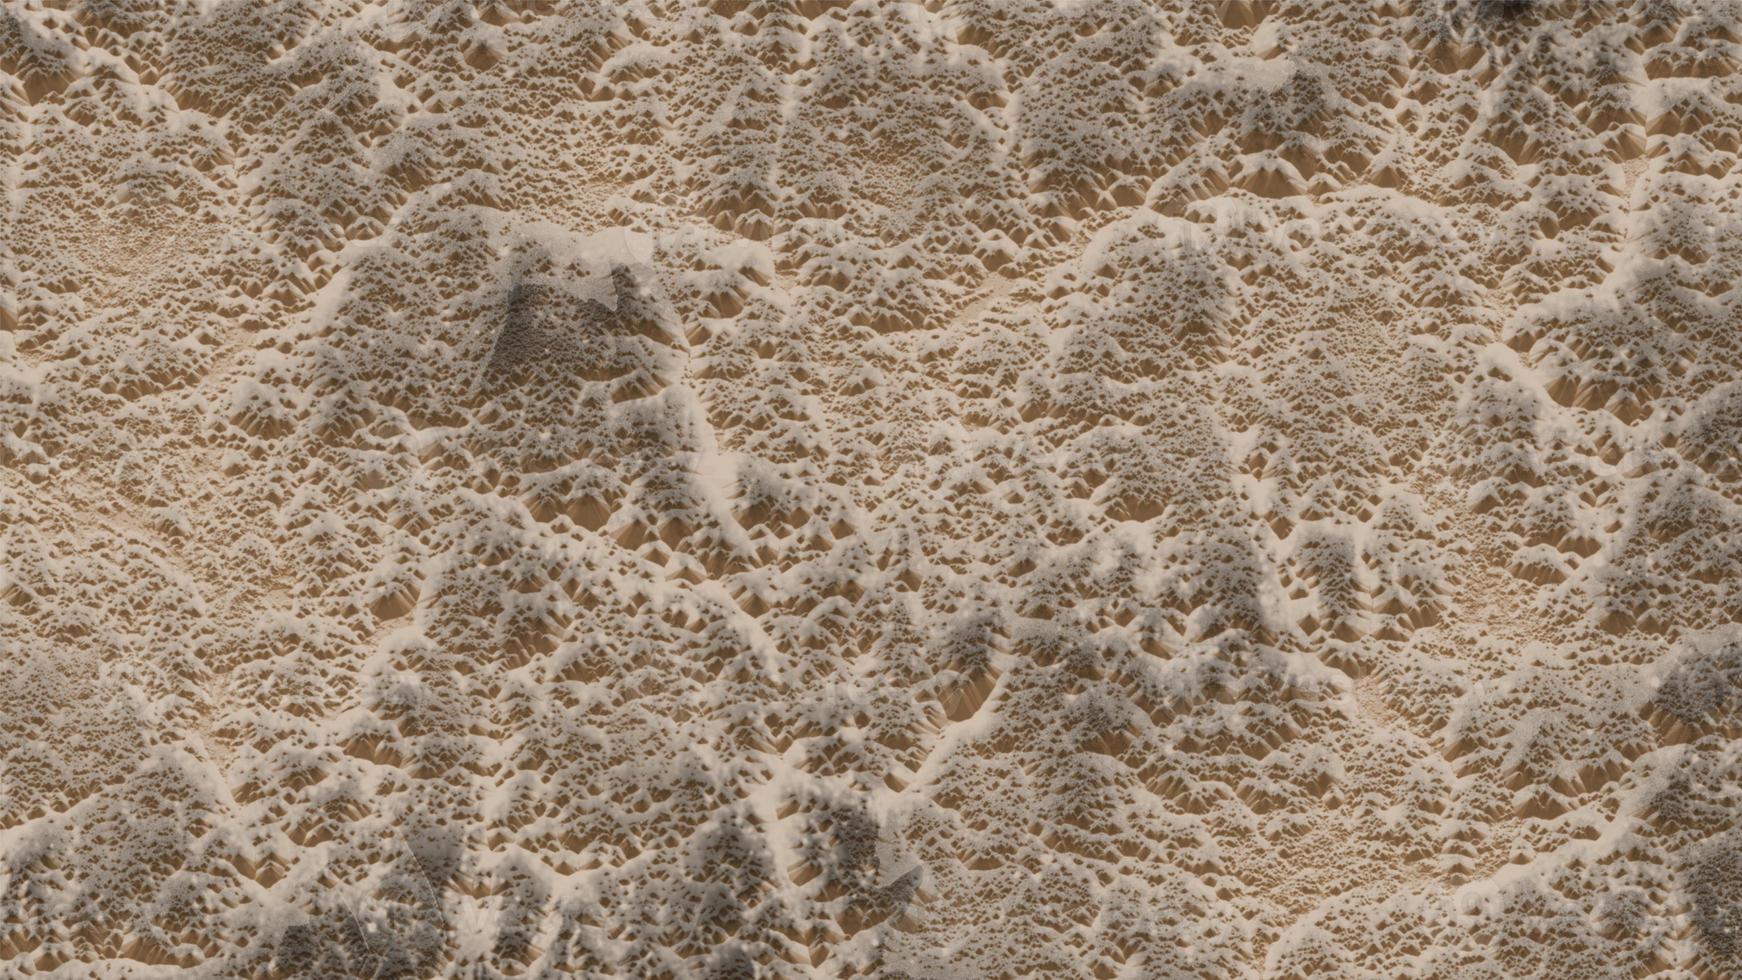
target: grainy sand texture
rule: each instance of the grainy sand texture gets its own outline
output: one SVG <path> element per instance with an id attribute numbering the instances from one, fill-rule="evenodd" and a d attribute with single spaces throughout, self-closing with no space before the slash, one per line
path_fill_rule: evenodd
<path id="1" fill-rule="evenodd" d="M 875 978 L 879 980 L 1742 979 L 1742 2 L 1685 0 L 0 0 L 0 977 L 228 980 Z"/>

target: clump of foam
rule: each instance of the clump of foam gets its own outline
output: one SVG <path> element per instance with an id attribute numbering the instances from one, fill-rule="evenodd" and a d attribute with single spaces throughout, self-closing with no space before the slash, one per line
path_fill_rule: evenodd
<path id="1" fill-rule="evenodd" d="M 1350 2 L 425 2 L 26 3 L 0 21 L 0 973 L 7 975 L 859 977 L 1364 976 L 1731 977 L 1737 957 L 1742 711 L 1742 331 L 1736 328 L 1737 11 L 1729 3 Z"/>

